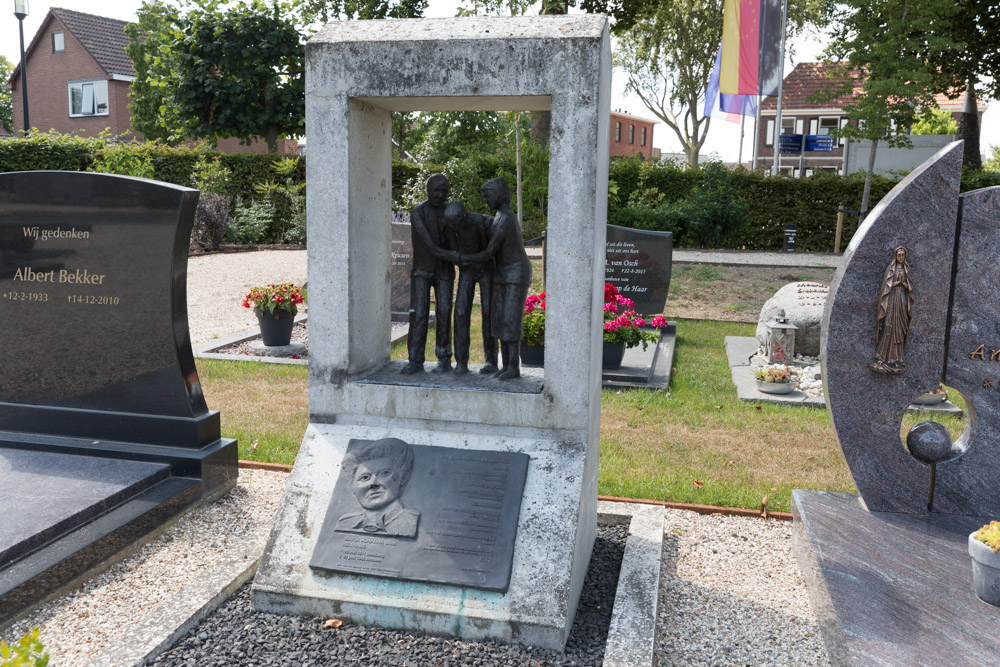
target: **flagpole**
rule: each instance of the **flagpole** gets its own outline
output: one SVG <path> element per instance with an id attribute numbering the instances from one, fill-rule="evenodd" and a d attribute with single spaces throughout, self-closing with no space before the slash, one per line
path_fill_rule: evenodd
<path id="1" fill-rule="evenodd" d="M 773 177 L 778 174 L 780 159 L 780 140 L 782 116 L 783 77 L 785 56 L 786 26 L 788 10 L 788 0 L 784 0 L 783 7 L 781 25 L 780 54 L 780 67 L 781 75 L 779 80 L 775 127 L 774 132 L 774 156 L 771 173 Z"/>
<path id="2" fill-rule="evenodd" d="M 762 115 L 761 105 L 762 101 L 762 97 L 758 94 L 756 108 L 754 130 L 755 130 L 753 147 L 753 155 L 752 168 L 754 172 L 758 167 L 759 135 L 759 122 Z"/>
<path id="3" fill-rule="evenodd" d="M 744 138 L 745 114 L 742 113 L 745 110 L 741 104 L 741 113 L 740 133 L 740 137 L 738 157 L 738 163 L 741 168 L 742 166 L 742 151 Z"/>

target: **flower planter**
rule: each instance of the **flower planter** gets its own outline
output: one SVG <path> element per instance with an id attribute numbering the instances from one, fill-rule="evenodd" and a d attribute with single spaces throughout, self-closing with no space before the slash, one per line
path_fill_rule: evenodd
<path id="1" fill-rule="evenodd" d="M 544 345 L 529 345 L 523 338 L 520 343 L 520 360 L 522 365 L 540 367 L 544 366 Z"/>
<path id="2" fill-rule="evenodd" d="M 625 351 L 625 342 L 612 343 L 605 340 L 603 344 L 602 369 L 615 370 L 620 368 L 621 366 Z"/>
<path id="3" fill-rule="evenodd" d="M 761 392 L 771 394 L 785 394 L 790 393 L 795 390 L 793 384 L 789 382 L 769 382 L 758 380 L 756 380 L 757 389 Z"/>
<path id="4" fill-rule="evenodd" d="M 294 315 L 285 310 L 275 310 L 272 316 L 259 309 L 254 309 L 261 332 L 263 345 L 271 347 L 289 345 L 291 341 L 291 335 L 294 324 Z"/>
<path id="5" fill-rule="evenodd" d="M 968 537 L 968 548 L 972 561 L 974 589 L 977 596 L 984 601 L 995 606 L 1000 606 L 1000 554 L 993 552 L 991 548 L 979 540 L 975 538 L 976 530 Z"/>

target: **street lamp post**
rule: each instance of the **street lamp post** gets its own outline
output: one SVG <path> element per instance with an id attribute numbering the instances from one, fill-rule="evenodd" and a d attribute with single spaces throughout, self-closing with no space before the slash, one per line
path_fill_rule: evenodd
<path id="1" fill-rule="evenodd" d="M 26 75 L 26 67 L 24 43 L 23 20 L 28 14 L 28 0 L 14 0 L 15 10 L 14 14 L 17 18 L 19 22 L 20 40 L 20 50 L 21 62 L 20 60 L 22 97 L 24 134 L 27 135 L 30 129 Z"/>

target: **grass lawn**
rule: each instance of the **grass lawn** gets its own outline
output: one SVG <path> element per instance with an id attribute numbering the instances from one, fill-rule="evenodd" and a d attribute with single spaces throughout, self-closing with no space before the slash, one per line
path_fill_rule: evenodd
<path id="1" fill-rule="evenodd" d="M 758 508 L 766 495 L 769 510 L 787 511 L 792 488 L 801 488 L 851 492 L 856 491 L 825 410 L 803 407 L 739 402 L 730 377 L 723 342 L 726 335 L 752 336 L 755 325 L 703 320 L 679 320 L 678 337 L 670 391 L 605 390 L 602 395 L 601 446 L 599 488 L 600 494 L 735 507 Z M 197 365 L 209 406 L 222 412 L 223 435 L 240 440 L 240 458 L 292 464 L 308 421 L 307 376 L 306 367 L 249 362 L 198 360 Z M 940 417 L 956 438 L 964 426 L 964 419 Z M 473 317 L 473 362 L 481 362 L 482 352 L 476 344 L 478 312 Z M 907 415 L 900 430 L 903 434 L 924 416 Z M 397 344 L 392 351 L 393 358 L 405 357 L 405 345 Z M 962 398 L 952 391 L 953 401 Z M 426 359 L 434 359 L 431 348 Z"/>

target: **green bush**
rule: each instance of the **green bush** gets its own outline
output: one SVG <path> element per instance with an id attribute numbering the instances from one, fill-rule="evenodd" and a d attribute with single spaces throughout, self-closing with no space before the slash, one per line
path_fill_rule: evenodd
<path id="1" fill-rule="evenodd" d="M 265 195 L 260 199 L 246 201 L 238 198 L 234 207 L 234 211 L 225 233 L 225 240 L 230 243 L 249 244 L 264 242 L 272 225 L 274 216 L 273 206 L 269 196 Z"/>
<path id="2" fill-rule="evenodd" d="M 46 667 L 49 661 L 49 655 L 39 637 L 39 627 L 34 627 L 17 642 L 10 644 L 5 641 L 0 641 L 0 667 Z"/>

